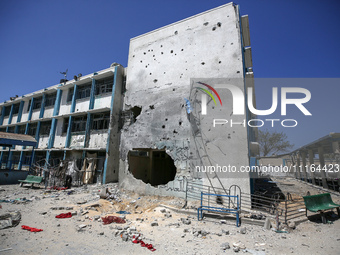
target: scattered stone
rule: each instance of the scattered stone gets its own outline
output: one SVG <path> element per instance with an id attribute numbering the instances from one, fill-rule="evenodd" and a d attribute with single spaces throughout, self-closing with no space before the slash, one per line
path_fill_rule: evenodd
<path id="1" fill-rule="evenodd" d="M 8 213 L 1 215 L 0 216 L 0 229 L 4 229 L 6 228 L 13 227 L 17 226 L 20 222 L 21 218 L 21 213 L 17 211 L 9 213 Z"/>
<path id="2" fill-rule="evenodd" d="M 122 240 L 126 242 L 127 240 L 128 242 L 128 235 L 125 231 L 122 235 Z"/>
<path id="3" fill-rule="evenodd" d="M 77 215 L 77 211 L 73 211 L 71 212 L 72 216 L 76 216 Z"/>
<path id="4" fill-rule="evenodd" d="M 152 221 L 151 226 L 158 226 L 158 223 L 157 222 L 153 222 Z"/>
<path id="5" fill-rule="evenodd" d="M 101 232 L 97 235 L 104 235 L 104 232 Z"/>
<path id="6" fill-rule="evenodd" d="M 272 226 L 269 218 L 266 218 L 264 225 L 264 228 L 268 230 L 270 230 Z"/>
<path id="7" fill-rule="evenodd" d="M 222 229 L 222 233 L 226 235 L 229 235 L 230 234 L 229 230 L 226 230 Z"/>
<path id="8" fill-rule="evenodd" d="M 235 243 L 233 243 L 233 247 L 237 247 L 241 249 L 245 249 L 246 247 L 243 243 L 239 242 Z"/>
<path id="9" fill-rule="evenodd" d="M 227 221 L 225 220 L 220 220 L 220 224 L 227 224 Z"/>
<path id="10" fill-rule="evenodd" d="M 221 249 L 224 250 L 230 249 L 230 246 L 228 242 L 221 244 Z"/>
<path id="11" fill-rule="evenodd" d="M 239 252 L 240 250 L 240 248 L 239 247 L 235 247 L 233 248 L 234 252 Z"/>
<path id="12" fill-rule="evenodd" d="M 79 232 L 83 230 L 84 230 L 84 227 L 85 229 L 87 225 L 83 224 L 79 225 L 78 224 L 77 231 Z"/>
<path id="13" fill-rule="evenodd" d="M 240 231 L 241 234 L 246 234 L 246 228 L 244 227 L 245 228 L 241 228 Z"/>
<path id="14" fill-rule="evenodd" d="M 289 221 L 288 223 L 288 227 L 292 229 L 295 229 L 296 227 L 296 223 L 293 221 Z"/>
<path id="15" fill-rule="evenodd" d="M 182 234 L 181 236 L 183 239 L 186 235 L 187 234 Z"/>
<path id="16" fill-rule="evenodd" d="M 189 219 L 181 218 L 182 223 L 186 225 L 190 225 L 191 224 L 191 220 Z"/>
<path id="17" fill-rule="evenodd" d="M 165 210 L 164 208 L 159 211 L 162 213 L 166 213 L 166 208 Z"/>

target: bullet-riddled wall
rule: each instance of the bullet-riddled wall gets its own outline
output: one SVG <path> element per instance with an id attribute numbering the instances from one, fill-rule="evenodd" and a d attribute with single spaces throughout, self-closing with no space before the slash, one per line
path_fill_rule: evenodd
<path id="1" fill-rule="evenodd" d="M 196 78 L 205 79 L 224 78 L 237 80 L 237 86 L 244 92 L 244 81 L 245 71 L 239 11 L 237 6 L 230 3 L 134 38 L 130 42 L 126 87 L 123 116 L 123 125 L 121 139 L 119 180 L 124 187 L 149 193 L 169 195 L 184 188 L 183 180 L 193 179 L 207 185 L 212 184 L 221 188 L 219 178 L 211 176 L 210 181 L 203 173 L 196 173 L 193 159 L 198 156 L 202 159 L 210 158 L 207 160 L 201 160 L 200 164 L 206 165 L 211 164 L 243 166 L 249 165 L 248 139 L 247 128 L 241 125 L 235 126 L 226 130 L 226 126 L 213 128 L 207 124 L 213 116 L 201 119 L 202 123 L 197 126 L 201 141 L 207 154 L 203 155 L 201 149 L 193 144 L 197 138 L 193 133 L 193 127 L 189 119 L 186 99 L 190 98 L 192 91 L 191 79 Z M 149 149 L 156 150 L 165 150 L 167 156 L 171 157 L 176 168 L 176 175 L 174 180 L 164 185 L 164 189 L 156 189 L 137 180 L 133 177 L 129 162 L 129 153 L 138 153 L 138 148 L 141 151 Z M 220 179 L 226 188 L 233 184 L 239 185 L 243 192 L 250 193 L 250 185 L 249 174 L 240 174 L 238 179 L 222 177 Z M 232 113 L 231 101 L 224 103 L 229 118 Z M 232 96 L 222 92 L 222 97 L 228 99 Z M 145 152 L 143 156 L 151 158 L 149 152 Z M 208 111 L 211 111 L 212 104 L 208 102 Z M 161 167 L 152 171 L 164 171 Z M 200 111 L 195 118 L 199 118 Z"/>

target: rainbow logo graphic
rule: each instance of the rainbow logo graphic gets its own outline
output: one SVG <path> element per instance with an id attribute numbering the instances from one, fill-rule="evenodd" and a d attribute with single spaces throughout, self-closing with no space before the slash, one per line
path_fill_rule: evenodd
<path id="1" fill-rule="evenodd" d="M 216 90 L 211 86 L 205 83 L 201 82 L 197 82 L 197 83 L 207 87 L 209 89 L 216 95 L 222 107 L 222 102 L 220 97 Z M 212 93 L 210 92 L 206 89 L 199 87 L 194 87 L 204 92 L 211 97 L 215 104 L 216 105 L 217 105 L 216 101 Z"/>
<path id="2" fill-rule="evenodd" d="M 199 90 L 200 90 L 205 93 L 202 93 L 202 100 L 201 98 L 202 106 L 202 115 L 206 115 L 207 113 L 207 96 L 208 94 L 213 101 L 214 101 L 216 107 L 217 105 L 217 103 L 215 98 L 213 94 L 208 90 L 209 89 L 214 93 L 217 97 L 222 107 L 222 101 L 219 94 L 217 92 L 213 87 L 205 83 L 201 82 L 197 82 L 197 83 L 206 87 L 209 88 L 207 89 L 204 88 L 200 87 L 194 87 Z"/>

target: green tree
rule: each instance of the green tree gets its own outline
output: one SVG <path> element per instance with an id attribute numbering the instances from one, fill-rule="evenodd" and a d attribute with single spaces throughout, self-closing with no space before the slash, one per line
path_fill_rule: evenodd
<path id="1" fill-rule="evenodd" d="M 270 132 L 270 131 L 266 129 L 262 131 L 259 128 L 258 133 L 258 141 L 260 148 L 260 153 L 262 156 L 266 156 L 276 154 L 280 152 L 282 153 L 285 152 L 289 151 L 294 145 L 290 143 L 287 139 L 287 135 L 285 133 L 281 132 Z"/>

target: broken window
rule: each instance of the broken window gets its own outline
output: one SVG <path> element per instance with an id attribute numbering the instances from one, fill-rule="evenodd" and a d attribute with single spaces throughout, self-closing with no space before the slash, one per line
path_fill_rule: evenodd
<path id="1" fill-rule="evenodd" d="M 28 133 L 26 134 L 33 136 L 35 136 L 37 128 L 37 123 L 31 123 L 33 124 L 29 124 L 28 131 Z"/>
<path id="2" fill-rule="evenodd" d="M 174 180 L 176 173 L 176 167 L 172 158 L 163 150 L 156 150 L 145 148 L 140 149 L 136 149 L 129 151 L 128 158 L 129 166 L 129 170 L 135 178 L 139 179 L 146 183 L 149 183 L 153 186 L 162 185 Z"/>
<path id="3" fill-rule="evenodd" d="M 72 99 L 74 92 L 74 88 L 73 87 L 69 89 L 67 98 L 67 102 L 71 102 L 72 100 Z"/>
<path id="4" fill-rule="evenodd" d="M 86 130 L 86 128 L 87 116 L 85 115 L 82 116 L 74 117 L 72 121 L 72 127 L 71 132 L 82 132 Z"/>
<path id="5" fill-rule="evenodd" d="M 5 107 L 5 111 L 4 116 L 9 116 L 10 115 L 11 107 L 12 106 L 3 106 Z"/>
<path id="6" fill-rule="evenodd" d="M 76 98 L 74 99 L 81 99 L 90 97 L 91 91 L 92 82 L 90 82 L 83 85 L 79 85 L 77 88 L 76 93 Z M 74 93 L 74 89 L 73 87 L 69 89 L 68 97 L 67 100 L 68 102 L 72 101 L 72 98 Z"/>
<path id="7" fill-rule="evenodd" d="M 56 93 L 54 93 L 46 95 L 45 102 L 45 107 L 53 106 L 55 104 L 56 98 Z"/>
<path id="8" fill-rule="evenodd" d="M 6 132 L 6 128 L 0 128 L 0 132 Z"/>
<path id="9" fill-rule="evenodd" d="M 110 116 L 110 112 L 104 112 L 106 113 L 102 113 L 93 115 L 92 126 L 92 130 L 98 130 L 107 129 L 109 128 Z"/>
<path id="10" fill-rule="evenodd" d="M 87 115 L 85 115 L 81 116 L 73 117 L 71 127 L 71 132 L 82 132 L 86 130 Z M 65 118 L 64 121 L 63 129 L 63 133 L 67 133 L 68 126 L 69 120 L 69 118 Z"/>
<path id="11" fill-rule="evenodd" d="M 19 108 L 20 104 L 14 104 L 13 106 L 13 110 L 12 114 L 18 114 L 19 112 Z"/>
<path id="12" fill-rule="evenodd" d="M 112 92 L 113 80 L 113 76 L 110 77 L 98 80 L 97 79 L 95 83 L 96 87 L 95 95 L 103 94 L 107 93 L 111 93 Z"/>
<path id="13" fill-rule="evenodd" d="M 18 129 L 18 134 L 25 134 L 26 126 L 27 125 L 20 125 Z"/>
<path id="14" fill-rule="evenodd" d="M 67 133 L 68 126 L 69 120 L 69 118 L 65 118 L 64 120 L 63 129 L 63 133 Z"/>
<path id="15" fill-rule="evenodd" d="M 76 99 L 80 99 L 90 97 L 91 89 L 91 83 L 88 83 L 88 84 L 81 86 L 80 85 L 77 89 Z"/>
<path id="16" fill-rule="evenodd" d="M 34 110 L 36 109 L 40 109 L 41 107 L 42 101 L 42 97 L 38 97 L 40 98 L 34 98 L 33 102 L 33 106 L 32 109 Z M 28 111 L 29 111 L 31 103 L 31 99 L 29 102 Z"/>
<path id="17" fill-rule="evenodd" d="M 12 127 L 8 127 L 7 132 L 10 133 L 14 133 L 15 132 L 15 128 L 13 125 Z"/>
<path id="18" fill-rule="evenodd" d="M 41 122 L 40 129 L 40 135 L 48 135 L 50 134 L 51 122 L 52 121 L 43 121 L 45 122 Z"/>

